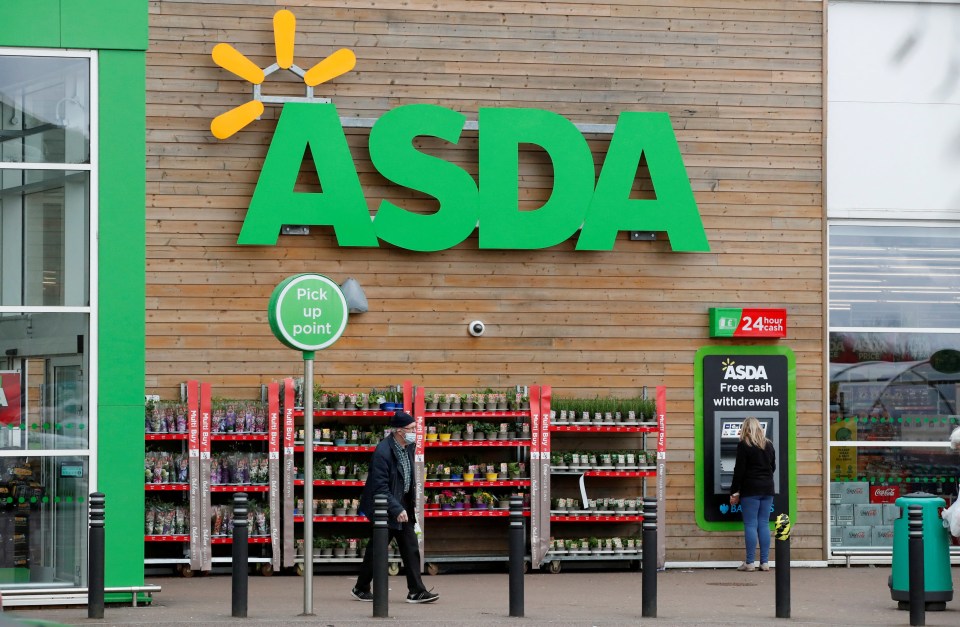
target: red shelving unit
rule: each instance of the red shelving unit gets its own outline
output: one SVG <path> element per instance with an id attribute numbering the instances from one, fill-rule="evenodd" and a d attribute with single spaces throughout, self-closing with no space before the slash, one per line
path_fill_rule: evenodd
<path id="1" fill-rule="evenodd" d="M 603 421 L 595 418 L 590 424 L 582 420 L 553 424 L 554 413 L 549 406 L 543 409 L 547 423 L 545 445 L 540 447 L 540 456 L 546 463 L 542 484 L 549 495 L 565 496 L 563 490 L 569 494 L 578 486 L 581 501 L 587 498 L 586 480 L 603 479 L 602 486 L 597 488 L 611 498 L 611 482 L 620 479 L 639 479 L 641 494 L 631 494 L 628 498 L 646 497 L 649 492 L 647 483 L 649 479 L 656 479 L 658 500 L 663 494 L 663 478 L 661 465 L 665 459 L 666 441 L 664 436 L 665 420 L 665 387 L 658 387 L 655 400 L 656 418 L 655 422 L 637 421 L 627 422 L 611 420 L 608 414 Z M 611 529 L 624 530 L 625 534 L 612 533 L 617 536 L 635 537 L 640 534 L 639 524 L 643 521 L 643 513 L 623 514 L 607 511 L 590 511 L 585 506 L 583 512 L 569 513 L 554 510 L 545 513 L 546 527 L 541 539 L 538 565 L 549 566 L 550 572 L 559 572 L 561 560 L 637 560 L 639 551 L 616 550 L 578 551 L 555 550 L 548 540 L 554 536 L 560 539 L 574 539 L 586 537 L 612 537 L 588 525 L 626 525 Z M 574 446 L 580 447 L 591 438 L 602 438 L 606 435 L 622 437 L 613 448 L 644 451 L 644 455 L 653 450 L 647 436 L 656 436 L 652 446 L 656 448 L 657 466 L 645 465 L 641 462 L 638 467 L 628 466 L 628 469 L 600 468 L 553 469 L 550 464 L 552 446 L 563 439 L 581 436 Z M 573 477 L 579 480 L 579 486 L 570 483 Z M 635 436 L 633 444 L 625 444 L 631 436 Z M 551 477 L 558 478 L 558 487 Z M 558 435 L 558 441 L 553 440 L 553 435 Z M 563 525 L 555 529 L 552 524 Z"/>

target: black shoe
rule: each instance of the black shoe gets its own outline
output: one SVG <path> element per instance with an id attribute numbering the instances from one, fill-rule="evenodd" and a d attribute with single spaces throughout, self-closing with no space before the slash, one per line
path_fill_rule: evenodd
<path id="1" fill-rule="evenodd" d="M 371 592 L 367 591 L 362 591 L 355 587 L 351 590 L 351 594 L 357 601 L 372 602 L 373 600 L 373 596 Z"/>
<path id="2" fill-rule="evenodd" d="M 435 602 L 439 597 L 440 595 L 431 591 L 422 591 L 417 593 L 411 593 L 407 595 L 406 602 L 418 604 Z"/>

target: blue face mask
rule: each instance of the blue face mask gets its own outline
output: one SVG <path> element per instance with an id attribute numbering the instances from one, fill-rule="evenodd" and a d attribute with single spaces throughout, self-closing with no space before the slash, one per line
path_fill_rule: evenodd
<path id="1" fill-rule="evenodd" d="M 415 443 L 415 437 L 416 439 L 415 433 L 405 432 L 404 435 L 405 442 L 408 444 L 412 444 Z"/>

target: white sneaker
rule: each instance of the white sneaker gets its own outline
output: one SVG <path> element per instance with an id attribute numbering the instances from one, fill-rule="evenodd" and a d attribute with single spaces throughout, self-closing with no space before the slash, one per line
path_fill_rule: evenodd
<path id="1" fill-rule="evenodd" d="M 748 564 L 744 561 L 737 569 L 738 571 L 747 572 L 751 572 L 755 571 L 755 567 L 752 563 Z"/>

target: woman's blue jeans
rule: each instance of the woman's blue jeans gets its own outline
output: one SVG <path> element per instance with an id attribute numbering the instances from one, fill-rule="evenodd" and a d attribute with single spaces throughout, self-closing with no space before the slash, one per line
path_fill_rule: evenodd
<path id="1" fill-rule="evenodd" d="M 759 540 L 760 554 L 760 564 L 768 563 L 770 543 L 769 518 L 773 502 L 773 496 L 746 496 L 741 498 L 741 509 L 744 523 L 746 555 L 745 562 L 751 565 L 754 561 L 755 550 Z"/>

